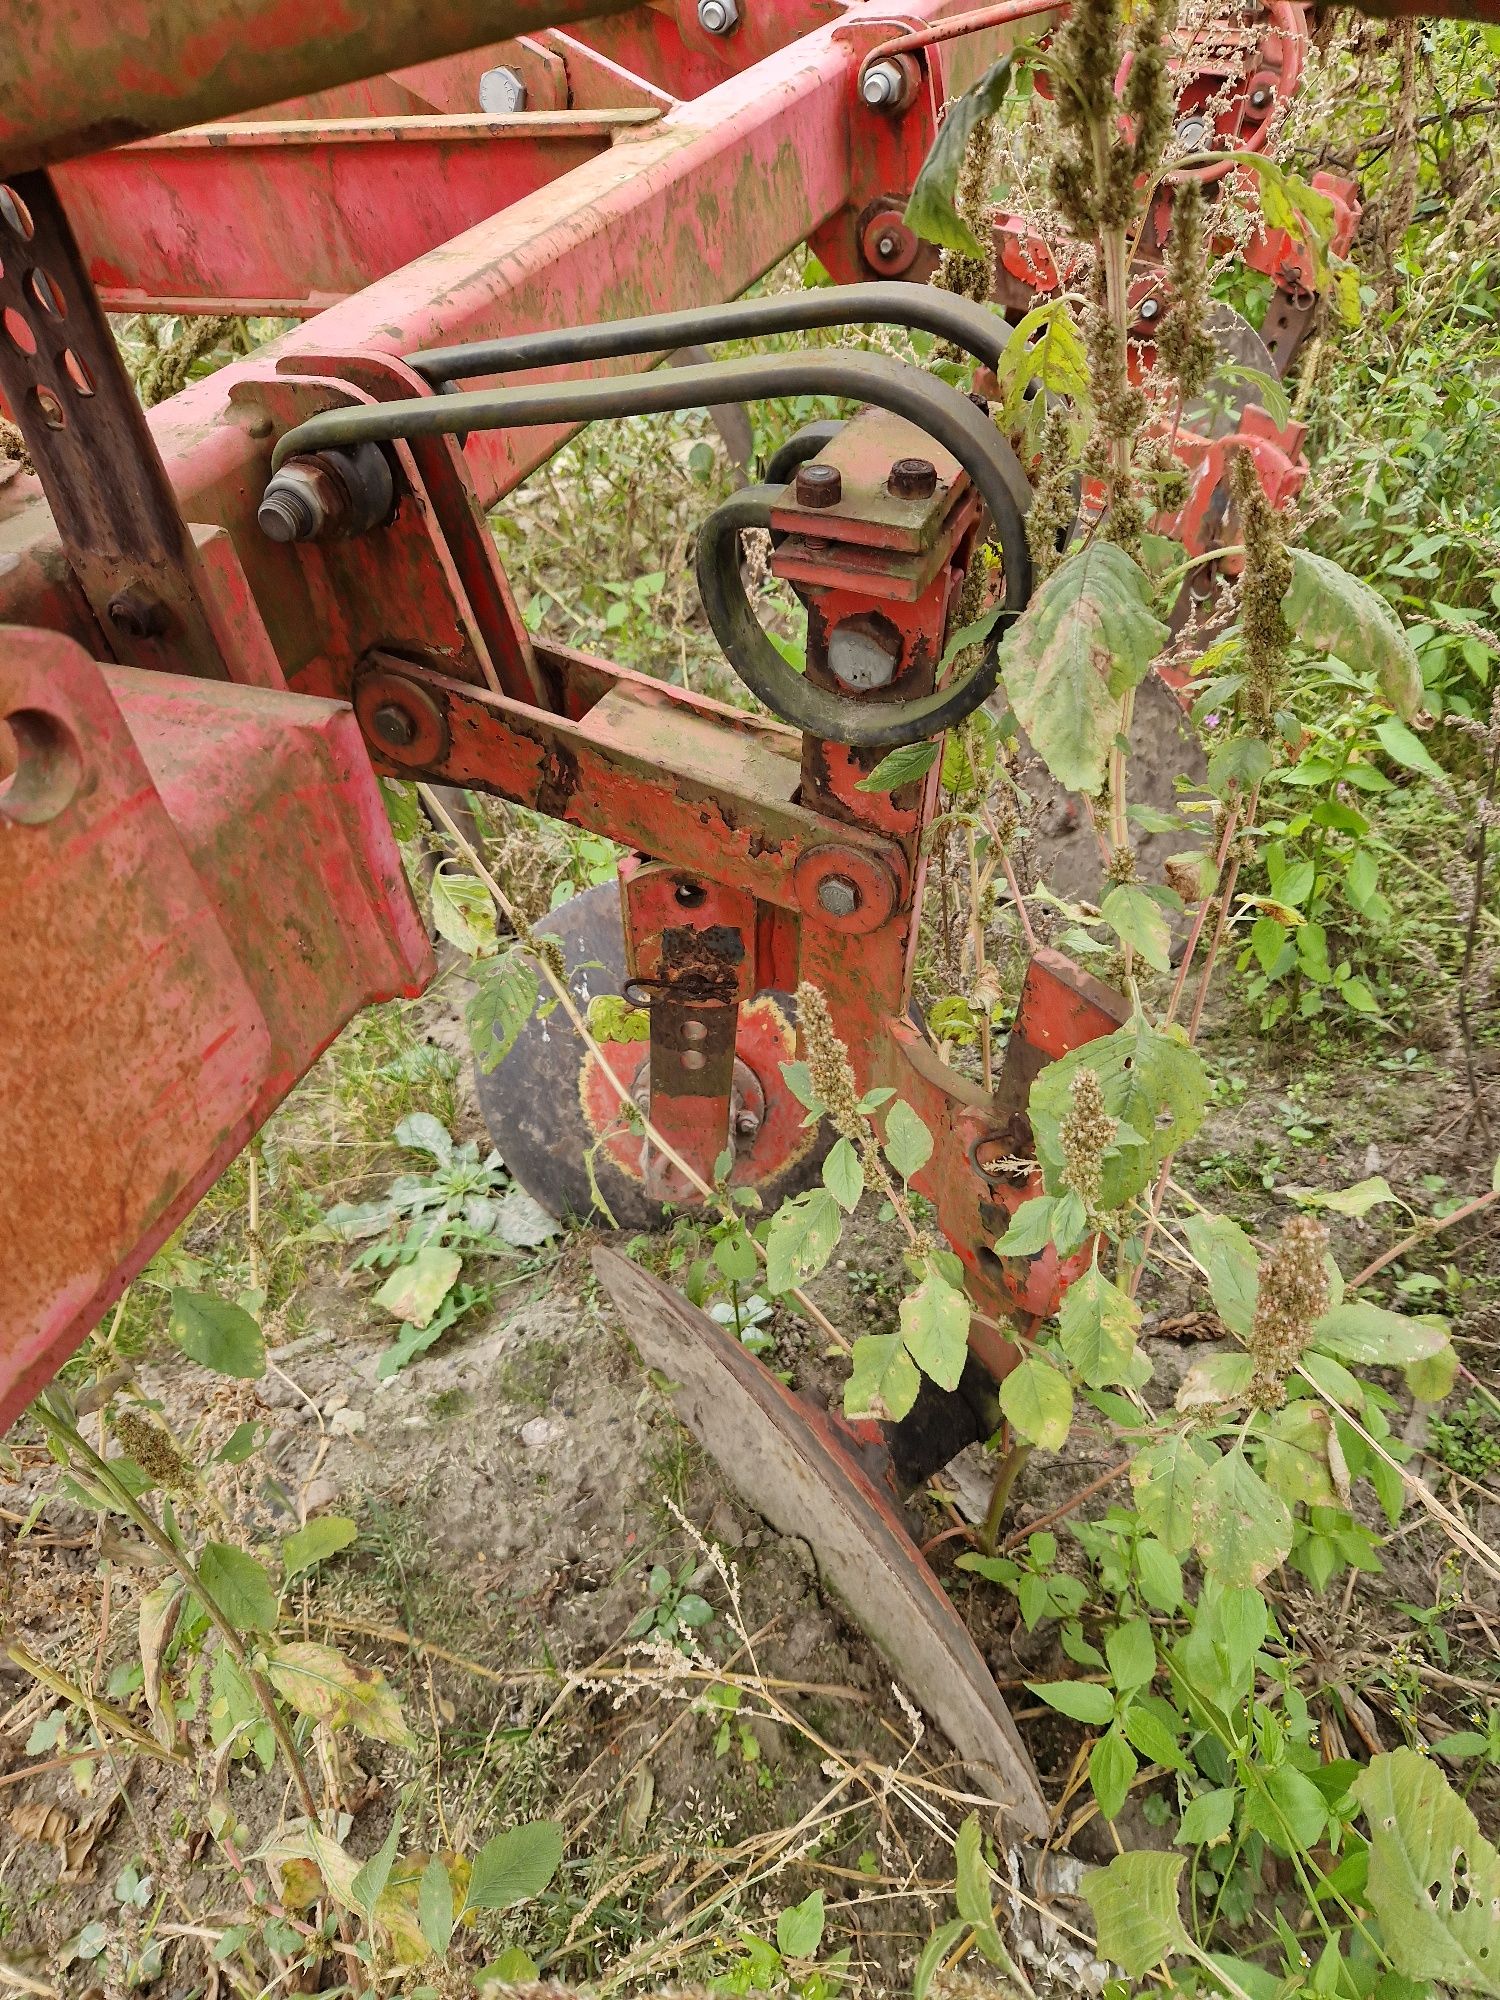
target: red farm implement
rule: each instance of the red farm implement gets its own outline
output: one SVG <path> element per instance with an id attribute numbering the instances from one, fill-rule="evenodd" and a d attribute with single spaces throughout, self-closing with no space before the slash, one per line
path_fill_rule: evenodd
<path id="1" fill-rule="evenodd" d="M 1025 1104 L 1040 1067 L 1122 1022 L 1123 1001 L 1056 953 L 1037 951 L 990 1091 L 943 1065 L 910 1014 L 910 977 L 938 768 L 884 793 L 859 787 L 889 749 L 938 736 L 992 692 L 996 643 L 956 682 L 938 672 L 971 557 L 995 540 L 1007 615 L 1028 599 L 1027 475 L 983 406 L 923 369 L 833 346 L 656 369 L 668 353 L 833 325 L 894 324 L 933 333 L 993 371 L 1010 329 L 993 311 L 923 284 L 934 260 L 901 219 L 945 106 L 1008 46 L 1056 19 L 1024 4 L 961 25 L 941 0 L 659 0 L 577 21 L 570 1 L 67 0 L 9 38 L 0 108 L 0 391 L 27 447 L 0 490 L 0 813 L 0 1422 L 41 1389 L 334 1036 L 362 1006 L 423 989 L 434 968 L 377 787 L 379 774 L 493 793 L 623 844 L 620 890 L 586 896 L 554 920 L 574 968 L 601 964 L 650 1018 L 650 1043 L 603 1048 L 674 1158 L 621 1127 L 611 1077 L 567 1035 L 526 1033 L 485 1099 L 506 1161 L 545 1199 L 587 1206 L 582 1146 L 606 1137 L 600 1168 L 623 1215 L 686 1200 L 733 1153 L 732 1178 L 771 1195 L 796 1187 L 812 1143 L 779 1068 L 795 1048 L 789 992 L 820 987 L 863 1090 L 895 1091 L 935 1139 L 914 1181 L 964 1266 L 974 1311 L 965 1383 L 892 1436 L 810 1412 L 715 1327 L 615 1259 L 608 1274 L 647 1355 L 681 1383 L 687 1414 L 770 1518 L 802 1532 L 986 1787 L 1034 1827 L 1042 1800 L 983 1662 L 906 1538 L 891 1497 L 989 1429 L 1014 1330 L 1054 1311 L 1068 1275 L 1052 1251 L 1002 1261 L 990 1247 L 1037 1184 Z M 583 423 L 792 394 L 841 396 L 859 413 L 802 435 L 700 529 L 699 589 L 723 652 L 768 714 L 737 709 L 527 634 L 485 517 Z M 1308 34 L 1304 8 L 1271 0 L 1179 52 L 1178 111 L 1206 145 L 1253 153 L 1274 100 L 1295 88 Z M 291 315 L 295 329 L 143 414 L 105 314 L 139 311 Z M 1181 436 L 1193 483 L 1178 529 L 1194 553 L 1223 541 L 1229 453 L 1247 448 L 1273 501 L 1297 490 L 1300 433 L 1247 398 Z M 1313 306 L 1313 275 L 1286 231 L 1265 228 L 1249 247 L 1278 301 L 1249 364 L 1282 373 Z M 807 673 L 793 674 L 757 623 L 740 577 L 740 534 L 769 530 L 774 568 L 809 610 Z M 1059 287 L 1069 253 L 997 217 L 1002 304 L 1018 314 Z M 835 277 L 834 287 L 744 302 L 739 295 L 803 242 Z M 1149 366 L 1165 211 L 1137 267 L 1137 358 Z M 578 1101 L 563 1139 L 536 1106 Z M 1353 190 L 1329 186 L 1347 245 Z"/>

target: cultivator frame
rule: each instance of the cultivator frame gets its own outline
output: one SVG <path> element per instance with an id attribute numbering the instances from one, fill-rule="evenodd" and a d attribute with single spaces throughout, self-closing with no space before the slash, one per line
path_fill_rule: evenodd
<path id="1" fill-rule="evenodd" d="M 869 357 L 821 353 L 643 374 L 663 354 L 749 327 L 757 309 L 666 324 L 651 317 L 731 300 L 804 240 L 849 292 L 759 305 L 788 326 L 934 315 L 992 367 L 1005 329 L 992 315 L 915 286 L 934 261 L 900 218 L 946 101 L 1047 13 L 1017 5 L 979 35 L 944 35 L 950 0 L 656 1 L 570 26 L 567 0 L 384 2 L 342 39 L 323 39 L 325 0 L 135 0 L 109 11 L 75 0 L 0 114 L 0 388 L 31 456 L 0 488 L 0 696 L 16 771 L 0 785 L 0 1024 L 12 1089 L 0 1136 L 0 1425 L 42 1387 L 348 1019 L 371 1001 L 421 992 L 434 968 L 374 781 L 378 772 L 483 790 L 619 840 L 630 991 L 649 1008 L 651 1120 L 705 1179 L 728 1145 L 752 1179 L 769 1077 L 746 1077 L 738 1028 L 756 994 L 820 986 L 863 1089 L 891 1088 L 923 1117 L 935 1149 L 914 1179 L 964 1263 L 975 1307 L 971 1348 L 991 1381 L 1013 1361 L 1012 1332 L 1054 1309 L 1068 1274 L 1052 1253 L 1001 1262 L 990 1248 L 1037 1183 L 1024 1105 L 1036 1069 L 1120 1022 L 1124 1003 L 1055 953 L 1036 952 L 992 1093 L 944 1066 L 910 1016 L 910 976 L 937 769 L 889 792 L 859 789 L 889 745 L 933 734 L 994 686 L 993 651 L 958 692 L 938 693 L 939 658 L 986 514 L 1003 543 L 1006 611 L 1026 601 L 1025 477 L 989 420 L 934 377 Z M 527 635 L 485 517 L 583 421 L 794 390 L 800 383 L 868 405 L 835 435 L 819 432 L 705 530 L 699 579 L 730 660 L 792 728 Z M 302 324 L 142 416 L 104 312 L 288 313 Z M 743 599 L 738 538 L 751 525 L 771 531 L 774 566 L 809 606 L 806 679 L 778 666 Z M 1295 491 L 1298 437 L 1251 410 L 1232 439 L 1203 439 L 1190 517 L 1209 547 L 1233 441 Z M 965 1655 L 970 1720 L 946 1718 L 988 1788 L 1036 1826 L 1041 1800 L 1006 1726 L 986 1740 Z M 1042 296 L 1057 273 L 1000 218 L 1001 270 Z M 1265 238 L 1262 259 L 1305 316 L 1307 279 L 1289 244 Z M 654 1197 L 690 1194 L 639 1142 L 632 1164 Z M 866 1440 L 814 1440 L 837 1485 Z M 1275 3 L 1285 47 L 1306 34 L 1303 9 Z M 464 54 L 496 13 L 512 34 Z"/>

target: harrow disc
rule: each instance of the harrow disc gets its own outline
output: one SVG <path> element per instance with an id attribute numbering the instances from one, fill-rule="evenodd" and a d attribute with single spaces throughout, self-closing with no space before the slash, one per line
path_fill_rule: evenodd
<path id="1" fill-rule="evenodd" d="M 478 1101 L 495 1146 L 520 1185 L 553 1214 L 613 1221 L 623 1228 L 654 1229 L 664 1220 L 663 1203 L 647 1190 L 642 1138 L 630 1128 L 600 1060 L 584 1044 L 560 1008 L 533 1016 L 504 1060 L 490 1071 L 475 1065 Z M 818 1130 L 803 1128 L 804 1109 L 786 1088 L 779 1066 L 795 1054 L 794 1003 L 789 995 L 767 992 L 740 1008 L 735 1079 L 743 1129 L 735 1134 L 733 1184 L 755 1187 L 767 1209 L 811 1183 L 827 1143 Z M 593 998 L 621 993 L 627 975 L 618 890 L 610 884 L 589 890 L 550 913 L 535 928 L 561 942 L 571 991 L 584 1014 Z M 648 1104 L 646 1041 L 610 1040 L 600 1044 L 610 1070 L 642 1105 Z"/>

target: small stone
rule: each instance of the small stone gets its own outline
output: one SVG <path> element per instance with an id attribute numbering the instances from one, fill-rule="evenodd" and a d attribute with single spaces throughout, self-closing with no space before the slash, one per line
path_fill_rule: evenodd
<path id="1" fill-rule="evenodd" d="M 527 1448 L 536 1448 L 546 1445 L 562 1432 L 563 1426 L 555 1419 L 545 1416 L 538 1416 L 529 1420 L 521 1427 L 520 1440 Z"/>
<path id="2" fill-rule="evenodd" d="M 762 1542 L 762 1535 L 758 1530 L 752 1529 L 745 1534 L 743 1545 L 746 1549 L 755 1549 L 760 1547 Z"/>
<path id="3" fill-rule="evenodd" d="M 361 1410 L 345 1406 L 335 1410 L 329 1420 L 329 1430 L 332 1435 L 344 1437 L 356 1435 L 364 1431 L 367 1423 L 366 1413 Z"/>
<path id="4" fill-rule="evenodd" d="M 706 1525 L 707 1534 L 710 1539 L 729 1549 L 738 1549 L 745 1545 L 746 1537 L 745 1531 L 734 1511 L 727 1501 L 721 1499 L 715 1506 Z"/>
<path id="5" fill-rule="evenodd" d="M 339 1500 L 339 1488 L 331 1478 L 319 1477 L 310 1482 L 304 1493 L 305 1512 L 308 1516 L 326 1510 Z"/>

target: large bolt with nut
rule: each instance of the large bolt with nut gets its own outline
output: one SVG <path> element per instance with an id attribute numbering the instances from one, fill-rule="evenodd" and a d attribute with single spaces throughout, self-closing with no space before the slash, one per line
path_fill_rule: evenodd
<path id="1" fill-rule="evenodd" d="M 904 108 L 910 93 L 910 85 L 907 73 L 897 61 L 888 59 L 873 63 L 866 68 L 860 78 L 859 89 L 862 101 L 870 108 L 885 111 L 894 111 Z"/>
<path id="2" fill-rule="evenodd" d="M 479 80 L 479 107 L 482 112 L 492 115 L 512 115 L 525 111 L 527 99 L 526 86 L 520 74 L 512 68 L 500 66 L 484 71 Z"/>
<path id="3" fill-rule="evenodd" d="M 857 885 L 847 877 L 840 875 L 829 875 L 818 885 L 817 900 L 821 908 L 829 915 L 836 918 L 846 918 L 853 915 L 859 908 L 860 897 Z"/>
<path id="4" fill-rule="evenodd" d="M 740 14 L 737 0 L 697 0 L 696 14 L 700 27 L 706 32 L 717 37 L 723 37 L 732 33 L 739 24 Z"/>
<path id="5" fill-rule="evenodd" d="M 258 524 L 267 538 L 282 544 L 361 534 L 389 519 L 394 505 L 394 482 L 389 464 L 379 444 L 363 443 L 349 450 L 335 449 L 289 458 L 270 479 L 257 511 Z"/>
<path id="6" fill-rule="evenodd" d="M 372 732 L 388 745 L 399 748 L 407 747 L 416 739 L 417 724 L 410 712 L 394 703 L 386 703 L 375 710 L 371 718 Z"/>

